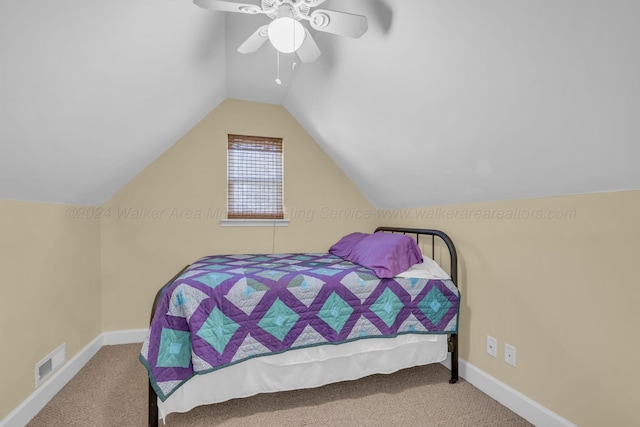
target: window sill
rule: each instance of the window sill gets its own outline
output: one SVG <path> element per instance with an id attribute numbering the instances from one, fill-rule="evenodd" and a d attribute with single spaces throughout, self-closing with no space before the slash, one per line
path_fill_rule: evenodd
<path id="1" fill-rule="evenodd" d="M 263 227 L 278 227 L 289 226 L 289 219 L 220 219 L 220 225 L 225 227 L 230 226 L 240 226 Z"/>

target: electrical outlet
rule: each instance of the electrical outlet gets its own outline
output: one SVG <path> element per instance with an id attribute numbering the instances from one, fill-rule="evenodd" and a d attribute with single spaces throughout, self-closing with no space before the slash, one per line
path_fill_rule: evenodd
<path id="1" fill-rule="evenodd" d="M 487 336 L 486 346 L 486 350 L 488 354 L 494 357 L 497 357 L 497 340 L 491 336 Z"/>
<path id="2" fill-rule="evenodd" d="M 513 345 L 505 344 L 504 354 L 504 358 L 505 362 L 513 366 L 514 368 L 516 365 L 516 349 Z"/>

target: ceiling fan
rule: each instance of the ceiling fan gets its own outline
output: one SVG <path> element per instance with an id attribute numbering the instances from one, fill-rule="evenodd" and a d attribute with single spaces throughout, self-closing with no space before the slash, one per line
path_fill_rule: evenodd
<path id="1" fill-rule="evenodd" d="M 302 25 L 301 21 L 307 21 L 312 28 L 319 31 L 355 38 L 362 36 L 368 29 L 367 19 L 365 16 L 325 9 L 314 9 L 326 0 L 261 0 L 261 6 L 221 0 L 193 0 L 195 4 L 203 8 L 221 11 L 251 14 L 265 14 L 273 20 L 270 24 L 261 26 L 238 47 L 237 51 L 244 54 L 254 52 L 258 49 L 268 40 L 279 52 L 288 53 L 295 52 L 303 63 L 314 62 L 321 54 L 320 50 L 307 29 Z"/>

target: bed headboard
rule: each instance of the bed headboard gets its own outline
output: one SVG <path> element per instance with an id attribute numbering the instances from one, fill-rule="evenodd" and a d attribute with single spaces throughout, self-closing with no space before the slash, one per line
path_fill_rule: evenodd
<path id="1" fill-rule="evenodd" d="M 436 248 L 436 237 L 445 244 L 449 253 L 449 265 L 450 271 L 449 273 L 454 283 L 457 287 L 457 253 L 454 244 L 447 234 L 442 231 L 433 229 L 406 228 L 381 226 L 381 227 L 376 228 L 375 232 L 382 231 L 386 232 L 407 234 L 415 236 L 416 241 L 420 247 L 424 254 L 423 246 L 420 245 L 424 243 L 424 237 L 422 243 L 420 240 L 420 236 L 430 236 L 431 250 L 431 258 L 435 260 Z"/>

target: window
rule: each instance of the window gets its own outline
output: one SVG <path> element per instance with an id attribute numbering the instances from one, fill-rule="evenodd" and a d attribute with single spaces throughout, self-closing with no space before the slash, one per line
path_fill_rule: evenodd
<path id="1" fill-rule="evenodd" d="M 227 211 L 228 219 L 283 219 L 283 147 L 281 138 L 276 138 L 234 135 L 229 134 L 228 139 L 228 169 L 227 173 L 228 187 L 228 206 Z"/>

